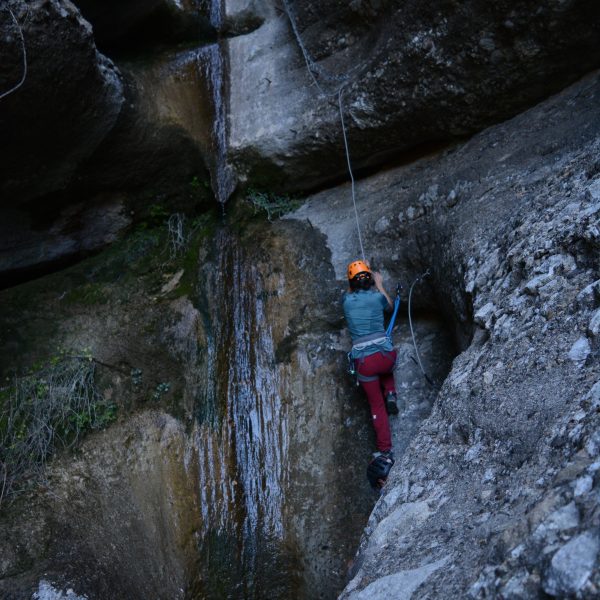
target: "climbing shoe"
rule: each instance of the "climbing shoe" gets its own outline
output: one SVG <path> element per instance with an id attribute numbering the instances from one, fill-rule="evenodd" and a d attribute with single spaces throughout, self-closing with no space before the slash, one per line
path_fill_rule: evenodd
<path id="1" fill-rule="evenodd" d="M 394 460 L 392 450 L 385 452 L 379 452 L 374 454 L 374 457 L 369 464 L 367 468 L 367 477 L 371 486 L 375 490 L 381 490 L 387 480 L 391 468 L 394 464 Z"/>
<path id="2" fill-rule="evenodd" d="M 399 412 L 397 401 L 397 394 L 394 392 L 388 392 L 385 399 L 385 403 L 386 411 L 388 415 L 397 415 Z"/>

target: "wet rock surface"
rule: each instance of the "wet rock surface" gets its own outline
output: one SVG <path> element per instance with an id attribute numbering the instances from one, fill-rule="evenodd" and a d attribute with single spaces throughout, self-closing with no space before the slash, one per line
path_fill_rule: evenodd
<path id="1" fill-rule="evenodd" d="M 400 356 L 397 381 L 407 409 L 392 421 L 398 463 L 367 524 L 343 597 L 371 598 L 394 592 L 414 597 L 519 595 L 534 598 L 542 592 L 594 597 L 597 588 L 596 491 L 599 394 L 594 320 L 598 305 L 597 223 L 598 75 L 593 75 L 524 115 L 480 134 L 467 143 L 404 168 L 383 173 L 358 184 L 358 208 L 369 256 L 388 282 L 403 281 L 406 288 L 428 266 L 432 275 L 415 284 L 411 300 L 423 365 L 441 391 L 429 385 L 417 368 L 405 313 L 395 334 Z M 127 276 L 145 282 L 138 292 L 145 301 L 133 305 L 129 286 L 110 283 L 121 258 L 87 267 L 87 283 L 76 294 L 69 289 L 82 285 L 80 277 L 49 287 L 41 283 L 42 297 L 20 288 L 3 294 L 5 303 L 10 298 L 53 298 L 49 306 L 71 297 L 79 308 L 53 333 L 29 318 L 21 305 L 21 321 L 9 322 L 3 347 L 15 358 L 24 340 L 41 335 L 48 345 L 60 340 L 83 344 L 96 329 L 98 358 L 113 364 L 139 365 L 156 374 L 148 384 L 149 396 L 161 381 L 172 382 L 164 405 L 186 423 L 186 439 L 198 457 L 198 489 L 185 501 L 208 510 L 195 545 L 178 563 L 192 598 L 210 596 L 225 570 L 232 589 L 245 576 L 245 595 L 253 595 L 269 580 L 269 593 L 332 597 L 346 581 L 348 562 L 374 499 L 366 486 L 364 470 L 373 442 L 365 402 L 343 375 L 346 340 L 339 305 L 346 256 L 358 253 L 347 185 L 315 195 L 287 221 L 247 225 L 204 243 L 193 254 L 201 286 L 190 292 L 188 275 L 174 265 L 165 271 L 148 266 Z M 16 558 L 2 582 L 11 589 L 19 582 L 37 588 L 42 573 Z M 269 459 L 269 413 L 289 432 Z M 248 581 L 246 568 L 265 555 L 287 577 L 274 579 L 259 567 Z M 264 472 L 277 478 L 265 488 L 253 487 L 251 474 L 260 463 L 272 465 Z M 435 309 L 444 316 L 454 342 L 442 336 L 440 325 L 419 313 Z M 157 241 L 126 253 L 129 261 L 142 260 L 163 245 Z M 245 448 L 242 433 L 251 423 L 256 439 L 248 455 L 218 449 Z M 30 550 L 56 568 L 56 583 L 65 583 L 56 554 Z M 241 499 L 240 512 L 228 512 L 218 498 Z M 144 333 L 133 316 L 136 311 L 156 326 Z M 222 560 L 213 572 L 204 558 L 218 549 Z M 132 392 L 126 380 L 113 389 L 126 400 Z M 454 347 L 461 351 L 444 380 Z M 572 354 L 582 338 L 590 352 Z M 209 424 L 220 415 L 229 415 L 220 428 Z M 186 570 L 197 557 L 205 570 Z M 260 413 L 251 398 L 262 398 L 266 408 Z M 197 500 L 212 490 L 218 495 L 211 501 Z M 48 531 L 36 514 L 38 535 Z M 265 411 L 271 401 L 279 403 L 274 412 Z M 245 549 L 224 555 L 223 547 Z M 95 590 L 79 586 L 77 593 Z"/>
<path id="2" fill-rule="evenodd" d="M 224 224 L 208 219 L 166 221 L 168 212 L 202 204 L 196 189 L 208 183 L 204 160 L 225 133 L 225 115 L 194 108 L 194 98 L 215 98 L 199 49 L 178 50 L 120 67 L 123 76 L 95 50 L 90 29 L 70 2 L 30 2 L 9 2 L 32 48 L 32 70 L 60 36 L 67 43 L 23 86 L 24 104 L 13 94 L 1 100 L 21 120 L 38 105 L 69 54 L 76 83 L 95 97 L 77 104 L 68 128 L 48 98 L 48 107 L 66 151 L 46 165 L 35 152 L 23 163 L 23 149 L 35 147 L 26 126 L 23 148 L 8 158 L 3 210 L 3 269 L 25 269 L 95 250 L 121 237 L 143 206 L 156 214 L 121 245 L 64 272 L 0 293 L 0 371 L 3 380 L 54 356 L 57 347 L 85 350 L 97 361 L 103 392 L 119 406 L 119 422 L 85 440 L 75 455 L 57 452 L 46 476 L 0 515 L 0 592 L 14 600 L 68 588 L 88 597 L 160 597 L 331 598 L 482 598 L 597 597 L 600 589 L 598 528 L 600 265 L 600 81 L 597 72 L 519 116 L 405 166 L 381 171 L 357 184 L 358 211 L 367 257 L 389 283 L 415 284 L 411 313 L 429 385 L 417 367 L 405 311 L 395 334 L 400 357 L 396 376 L 405 409 L 392 423 L 397 463 L 376 506 L 363 474 L 374 443 L 366 403 L 344 374 L 347 339 L 339 304 L 348 260 L 360 256 L 349 184 L 313 194 L 290 218 L 273 223 L 249 217 L 240 200 Z M 304 40 L 318 63 L 336 73 L 355 67 L 357 55 L 375 58 L 345 90 L 345 107 L 356 166 L 382 162 L 387 153 L 428 141 L 461 137 L 507 116 L 564 85 L 597 62 L 597 4 L 578 1 L 491 7 L 473 3 L 396 7 L 386 2 L 288 3 Z M 221 145 L 209 161 L 215 193 L 221 190 L 217 170 L 234 158 L 240 178 L 296 189 L 311 188 L 344 172 L 336 100 L 316 97 L 285 15 L 271 4 L 244 0 L 211 6 L 212 27 L 233 38 L 216 45 L 222 77 L 230 61 L 229 158 Z M 19 80 L 19 42 L 9 16 L 2 12 L 3 51 L 10 54 L 6 78 Z M 474 28 L 460 29 L 467 13 Z M 14 144 L 18 127 L 7 121 Z"/>
<path id="3" fill-rule="evenodd" d="M 184 262 L 171 262 L 164 234 L 141 231 L 136 239 L 59 274 L 3 292 L 2 367 L 19 371 L 53 353 L 55 347 L 87 348 L 97 362 L 104 392 L 120 406 L 120 423 L 85 441 L 75 462 L 66 455 L 54 461 L 43 487 L 31 492 L 36 500 L 27 508 L 19 501 L 0 520 L 4 543 L 0 590 L 14 598 L 27 598 L 45 582 L 59 591 L 68 587 L 91 598 L 122 594 L 126 597 L 143 597 L 150 588 L 161 597 L 217 597 L 237 589 L 242 597 L 333 597 L 343 588 L 349 563 L 375 499 L 365 479 L 365 468 L 374 446 L 366 402 L 345 372 L 345 349 L 349 341 L 343 330 L 339 299 L 343 286 L 335 277 L 323 236 L 305 224 L 287 220 L 275 224 L 255 218 L 241 232 L 220 227 L 193 243 Z M 435 392 L 416 370 L 408 325 L 402 320 L 395 333 L 400 349 L 398 384 L 407 409 L 395 421 L 395 444 L 399 451 L 414 437 L 420 421 L 429 414 Z M 452 351 L 434 316 L 413 322 L 421 353 L 433 376 L 444 378 Z M 160 514 L 174 503 L 178 509 L 166 521 Z M 42 304 L 54 315 L 50 322 L 36 308 Z M 85 565 L 101 564 L 92 576 Z M 146 554 L 157 545 L 162 554 Z M 120 556 L 127 543 L 131 555 Z"/>

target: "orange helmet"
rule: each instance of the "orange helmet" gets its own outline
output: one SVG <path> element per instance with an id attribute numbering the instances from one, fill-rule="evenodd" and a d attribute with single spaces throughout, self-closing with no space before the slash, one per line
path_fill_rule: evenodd
<path id="1" fill-rule="evenodd" d="M 372 273 L 367 263 L 363 261 L 359 260 L 353 262 L 348 265 L 347 270 L 347 276 L 349 280 L 353 279 L 357 275 L 361 273 Z"/>

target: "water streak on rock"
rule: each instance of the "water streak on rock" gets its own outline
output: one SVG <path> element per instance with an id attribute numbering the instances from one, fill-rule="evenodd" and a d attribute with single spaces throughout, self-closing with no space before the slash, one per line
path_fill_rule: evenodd
<path id="1" fill-rule="evenodd" d="M 224 75 L 226 66 L 224 61 L 221 43 L 218 42 L 199 49 L 197 56 L 197 64 L 205 79 L 208 92 L 212 100 L 213 108 L 212 140 L 213 152 L 213 163 L 210 167 L 212 188 L 218 201 L 224 205 L 235 188 L 235 182 L 232 169 L 227 160 L 227 110 Z"/>
<path id="2" fill-rule="evenodd" d="M 221 28 L 223 20 L 223 4 L 222 0 L 211 0 L 210 5 L 210 23 L 217 31 Z"/>
<path id="3" fill-rule="evenodd" d="M 221 540 L 227 540 L 227 561 L 233 561 L 246 589 L 251 596 L 256 584 L 264 590 L 265 582 L 261 574 L 284 539 L 283 506 L 287 476 L 286 461 L 288 443 L 286 411 L 281 399 L 282 380 L 274 360 L 274 350 L 270 327 L 265 318 L 260 274 L 229 236 L 224 233 L 219 236 L 218 247 L 220 263 L 214 284 L 215 305 L 211 307 L 214 330 L 209 343 L 207 369 L 209 404 L 213 403 L 215 419 L 207 418 L 199 428 L 196 441 L 199 452 L 199 476 L 203 526 L 201 546 L 217 536 Z M 208 565 L 209 576 L 221 567 Z"/>

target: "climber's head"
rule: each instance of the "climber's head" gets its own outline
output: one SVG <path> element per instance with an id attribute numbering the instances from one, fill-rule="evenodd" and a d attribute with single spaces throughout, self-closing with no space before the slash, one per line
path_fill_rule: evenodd
<path id="1" fill-rule="evenodd" d="M 373 280 L 371 270 L 369 266 L 366 262 L 359 260 L 349 263 L 347 270 L 347 276 L 349 281 L 350 289 L 354 291 L 362 289 L 369 289 L 373 284 Z"/>

